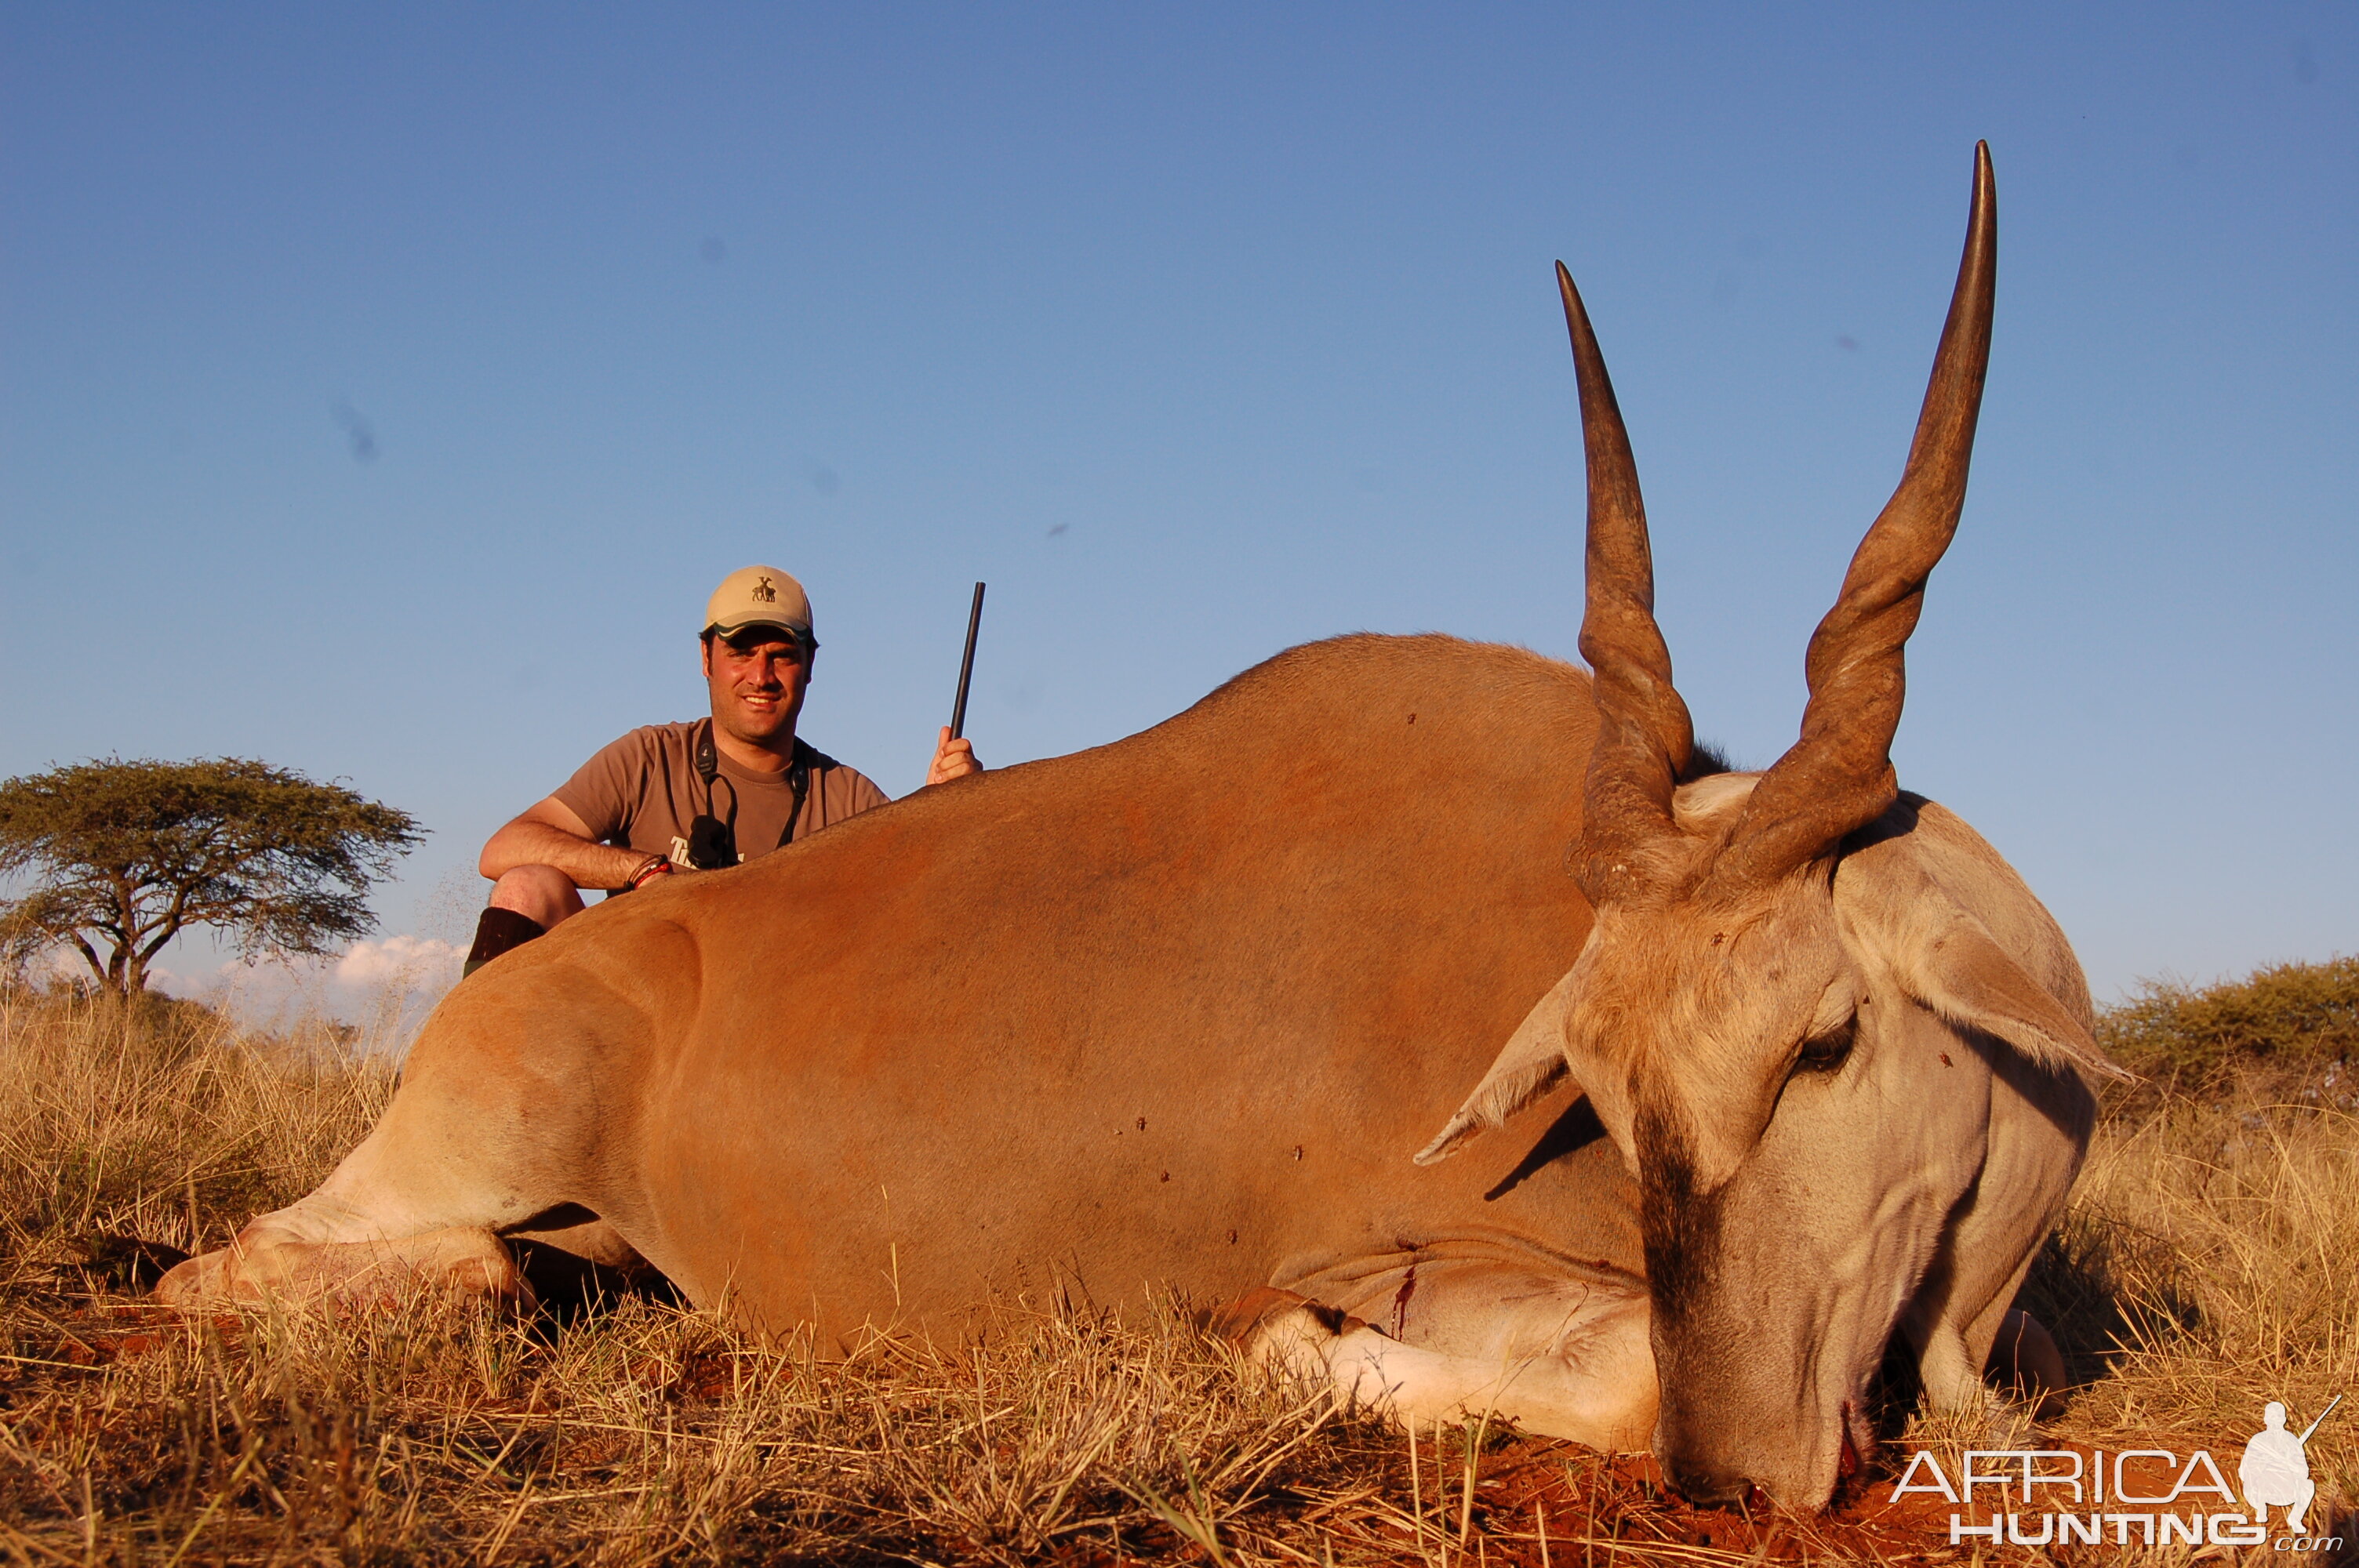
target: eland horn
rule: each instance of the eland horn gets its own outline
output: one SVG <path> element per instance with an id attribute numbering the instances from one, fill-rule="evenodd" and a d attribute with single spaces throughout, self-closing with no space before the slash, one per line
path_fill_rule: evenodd
<path id="1" fill-rule="evenodd" d="M 1898 795 L 1889 751 L 1902 708 L 1905 685 L 1904 648 L 1919 618 L 1926 579 L 1952 538 L 1962 511 L 1989 351 L 1995 290 L 1996 225 L 1995 179 L 1986 143 L 1977 143 L 1970 222 L 1955 288 L 1903 477 L 1852 559 L 1839 598 L 1810 638 L 1805 665 L 1810 693 L 1799 738 L 1757 784 L 1713 876 L 1748 881 L 1777 877 L 1833 849 L 1845 836 L 1878 817 Z"/>
<path id="2" fill-rule="evenodd" d="M 1637 475 L 1626 431 L 1594 333 L 1570 274 L 1560 261 L 1557 269 L 1575 362 L 1587 460 L 1586 602 L 1578 647 L 1592 669 L 1599 727 L 1586 777 L 1579 881 L 1593 903 L 1631 903 L 1658 884 L 1655 847 L 1675 835 L 1671 795 L 1691 755 L 1692 728 L 1688 709 L 1674 687 L 1669 650 L 1655 619 L 1651 552 Z"/>

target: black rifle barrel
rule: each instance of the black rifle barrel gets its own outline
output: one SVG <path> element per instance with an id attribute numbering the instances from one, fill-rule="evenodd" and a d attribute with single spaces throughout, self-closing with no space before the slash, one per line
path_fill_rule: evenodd
<path id="1" fill-rule="evenodd" d="M 984 582 L 977 581 L 974 587 L 951 729 L 951 737 L 954 740 L 962 738 L 974 657 L 985 589 Z"/>

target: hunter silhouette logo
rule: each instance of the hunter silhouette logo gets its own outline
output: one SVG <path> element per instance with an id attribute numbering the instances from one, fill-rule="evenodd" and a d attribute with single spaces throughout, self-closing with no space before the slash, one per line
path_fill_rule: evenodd
<path id="1" fill-rule="evenodd" d="M 751 596 L 756 602 L 766 603 L 775 602 L 777 596 L 776 591 L 769 578 L 762 577 L 757 579 L 751 591 Z"/>
<path id="2" fill-rule="evenodd" d="M 2247 1441 L 2238 1469 L 2239 1482 L 2256 1523 L 2266 1524 L 2270 1507 L 2285 1509 L 2284 1528 L 2298 1537 L 2305 1533 L 2304 1515 L 2317 1490 L 2310 1474 L 2305 1444 L 2343 1397 L 2339 1394 L 2299 1437 L 2286 1430 L 2287 1407 L 2279 1401 L 2268 1401 L 2264 1410 L 2264 1429 Z"/>

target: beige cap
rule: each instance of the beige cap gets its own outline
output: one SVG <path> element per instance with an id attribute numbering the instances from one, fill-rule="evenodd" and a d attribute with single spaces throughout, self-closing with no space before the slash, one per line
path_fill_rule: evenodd
<path id="1" fill-rule="evenodd" d="M 810 605 L 801 584 L 794 577 L 774 567 L 756 564 L 733 573 L 722 582 L 708 602 L 704 632 L 727 637 L 753 625 L 777 627 L 816 645 Z"/>

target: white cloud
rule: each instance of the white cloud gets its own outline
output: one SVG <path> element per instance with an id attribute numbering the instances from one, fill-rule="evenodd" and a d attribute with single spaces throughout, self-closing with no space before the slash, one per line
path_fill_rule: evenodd
<path id="1" fill-rule="evenodd" d="M 212 1001 L 249 1023 L 268 1027 L 283 1026 L 305 1015 L 323 1016 L 359 1025 L 375 1048 L 402 1049 L 440 999 L 458 981 L 466 950 L 442 939 L 404 934 L 356 943 L 332 957 L 223 962 L 209 980 L 173 986 L 173 990 Z"/>
<path id="2" fill-rule="evenodd" d="M 333 982 L 341 988 L 364 989 L 396 984 L 440 991 L 456 983 L 466 950 L 439 938 L 397 935 L 380 941 L 357 941 L 333 966 Z"/>
<path id="3" fill-rule="evenodd" d="M 59 944 L 48 947 L 27 965 L 27 978 L 36 984 L 55 983 L 90 985 L 95 980 L 88 961 L 72 946 Z M 206 976 L 182 973 L 161 963 L 150 961 L 145 972 L 149 988 L 176 995 L 185 994 L 204 983 Z"/>
<path id="4" fill-rule="evenodd" d="M 393 1049 L 404 1045 L 436 1003 L 459 980 L 466 948 L 438 937 L 404 934 L 358 942 L 332 957 L 246 960 L 207 954 L 201 946 L 174 949 L 183 968 L 150 963 L 147 980 L 152 990 L 213 1004 L 250 1026 L 278 1029 L 312 1016 L 359 1025 L 373 1044 Z M 42 955 L 31 969 L 36 979 L 88 982 L 88 965 L 70 947 L 56 947 Z"/>
<path id="5" fill-rule="evenodd" d="M 68 946 L 57 945 L 46 949 L 27 966 L 27 977 L 37 983 L 88 981 L 92 972 L 79 952 Z"/>

